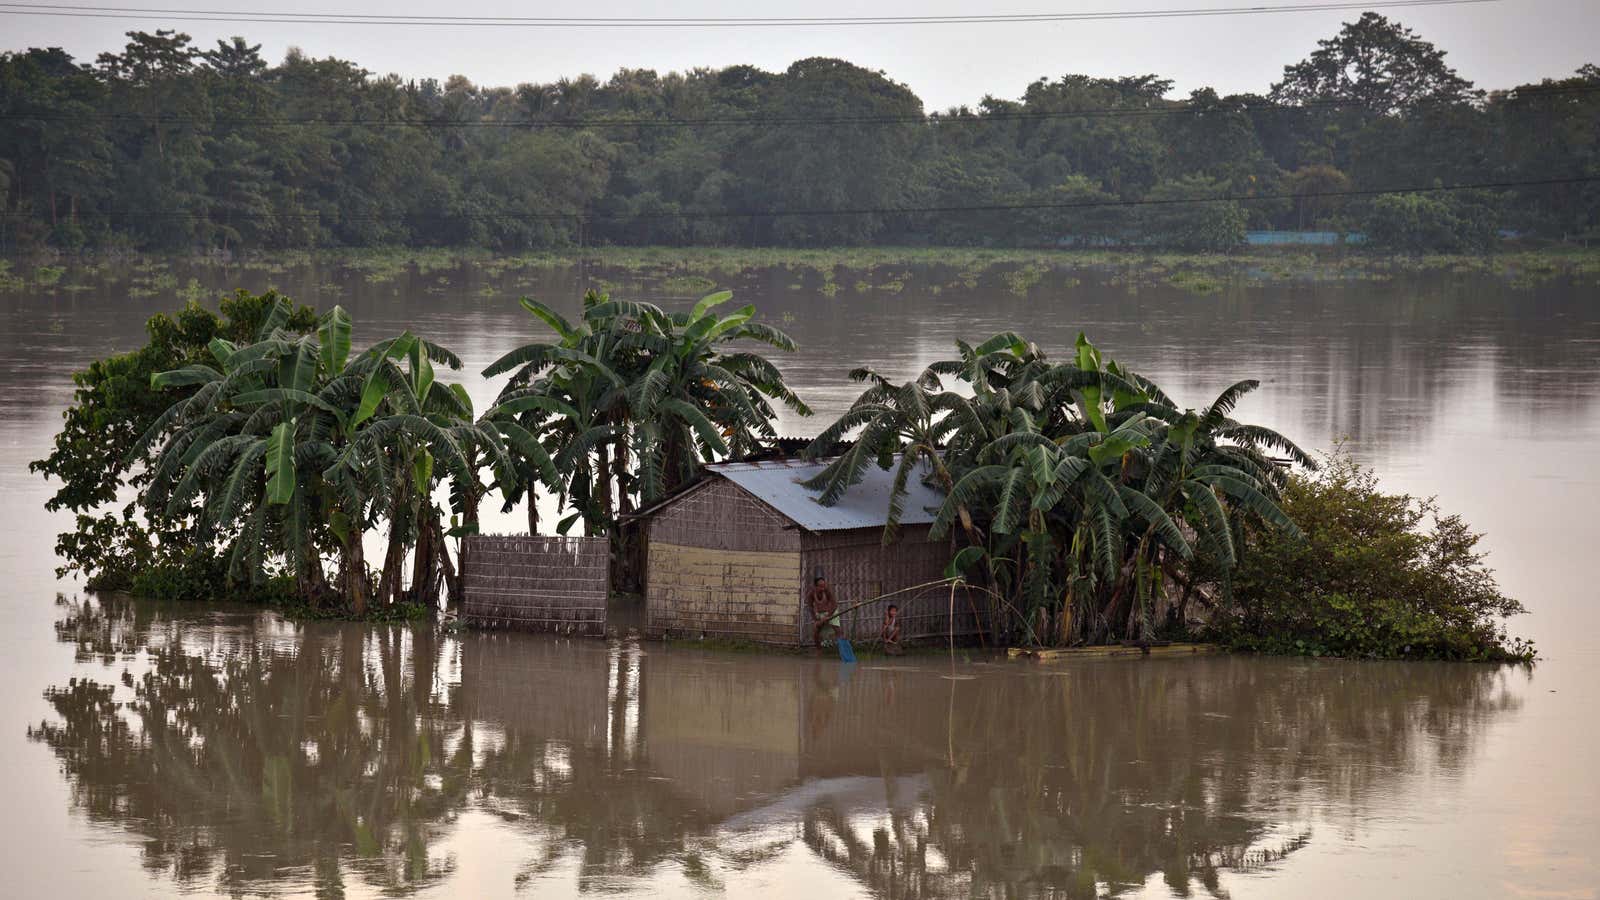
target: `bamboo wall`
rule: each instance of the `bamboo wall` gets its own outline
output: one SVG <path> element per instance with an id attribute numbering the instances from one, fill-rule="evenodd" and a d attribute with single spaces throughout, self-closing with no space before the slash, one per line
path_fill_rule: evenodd
<path id="1" fill-rule="evenodd" d="M 794 643 L 803 591 L 799 532 L 783 516 L 730 482 L 717 478 L 657 512 L 649 524 L 646 588 L 646 633 L 652 637 L 707 636 L 783 644 Z"/>
<path id="2" fill-rule="evenodd" d="M 608 544 L 606 538 L 535 536 L 469 536 L 463 540 L 463 618 L 473 627 L 543 631 L 600 636 L 605 635 L 608 588 Z"/>
<path id="3" fill-rule="evenodd" d="M 730 638 L 785 645 L 810 644 L 812 626 L 803 601 L 816 571 L 822 571 L 843 606 L 941 579 L 951 551 L 947 541 L 930 541 L 928 525 L 904 527 L 896 543 L 884 546 L 880 528 L 810 533 L 730 481 L 714 479 L 659 510 L 649 522 L 646 598 L 646 633 L 653 637 L 677 636 Z M 842 626 L 853 640 L 876 639 L 887 603 L 899 605 L 902 641 L 947 639 L 951 632 L 966 643 L 987 634 L 988 612 L 959 591 L 954 599 L 954 619 L 949 588 L 938 586 L 898 595 L 847 614 Z"/>
<path id="4" fill-rule="evenodd" d="M 710 549 L 749 551 L 797 551 L 801 549 L 800 531 L 789 519 L 731 482 L 721 478 L 713 478 L 700 487 L 696 487 L 656 513 L 649 521 L 649 540 Z"/>
<path id="5" fill-rule="evenodd" d="M 895 542 L 884 546 L 880 527 L 804 535 L 803 565 L 807 584 L 818 571 L 827 579 L 841 607 L 941 580 L 952 553 L 949 541 L 929 539 L 930 525 L 901 527 Z M 841 625 L 852 642 L 870 643 L 878 637 L 886 608 L 891 603 L 898 605 L 902 643 L 953 636 L 966 642 L 987 634 L 988 615 L 980 594 L 969 600 L 965 592 L 957 590 L 953 598 L 948 586 L 936 585 L 886 598 L 845 614 Z M 809 618 L 802 622 L 800 640 L 811 641 Z"/>

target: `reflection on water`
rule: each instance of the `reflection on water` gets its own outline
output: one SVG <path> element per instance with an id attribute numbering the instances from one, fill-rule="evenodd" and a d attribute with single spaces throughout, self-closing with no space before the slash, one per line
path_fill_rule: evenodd
<path id="1" fill-rule="evenodd" d="M 1224 281 L 1216 293 L 1197 294 L 1172 286 L 1161 265 L 1133 264 L 1047 271 L 1022 291 L 1008 277 L 1015 265 L 974 272 L 927 264 L 829 272 L 780 266 L 708 273 L 706 283 L 728 288 L 796 338 L 802 350 L 777 359 L 785 374 L 823 419 L 840 413 L 860 391 L 843 376 L 864 363 L 896 379 L 909 377 L 931 361 L 949 356 L 954 338 L 972 340 L 1012 328 L 1059 354 L 1082 329 L 1117 358 L 1155 377 L 1181 401 L 1199 402 L 1241 377 L 1260 377 L 1268 388 L 1252 399 L 1272 408 L 1252 412 L 1317 446 L 1338 435 L 1383 445 L 1386 459 L 1427 439 L 1433 420 L 1465 412 L 1511 426 L 1546 417 L 1592 417 L 1600 397 L 1600 323 L 1591 306 L 1592 276 L 1519 286 L 1479 273 L 1400 273 L 1346 282 Z M 134 347 L 148 315 L 239 288 L 283 291 L 298 301 L 325 307 L 340 302 L 355 315 L 358 342 L 411 327 L 451 347 L 468 363 L 467 385 L 475 397 L 492 398 L 495 390 L 474 373 L 530 335 L 534 322 L 514 301 L 520 295 L 532 295 L 571 315 L 587 287 L 685 309 L 698 295 L 669 264 L 643 272 L 598 266 L 518 269 L 487 263 L 379 270 L 333 263 L 227 266 L 175 261 L 159 263 L 159 276 L 126 264 L 70 273 L 63 283 L 0 296 L 9 314 L 0 319 L 0 363 L 26 393 L 9 393 L 0 403 L 56 421 L 54 404 L 38 405 L 40 389 L 63 396 L 69 386 L 26 378 L 59 349 L 72 369 L 101 353 Z"/>
<path id="2" fill-rule="evenodd" d="M 1094 897 L 1163 881 L 1172 893 L 1223 896 L 1221 876 L 1276 866 L 1320 840 L 1317 821 L 1361 822 L 1370 803 L 1398 791 L 1419 791 L 1470 766 L 1486 725 L 1516 714 L 1515 670 L 1460 665 L 1368 664 L 1221 658 L 1042 666 L 920 660 L 892 666 L 718 654 L 643 644 L 504 635 L 440 636 L 426 629 L 318 623 L 295 626 L 260 611 L 216 614 L 113 599 L 62 603 L 57 630 L 87 674 L 45 692 L 54 714 L 27 732 L 57 756 L 76 811 L 136 843 L 149 877 L 178 888 L 231 894 L 314 890 L 318 896 L 475 891 L 693 893 L 775 878 L 777 895 L 805 895 L 831 877 L 847 892 L 887 897 L 1002 896 Z M 462 848 L 477 844 L 508 848 L 505 856 L 465 866 Z"/>

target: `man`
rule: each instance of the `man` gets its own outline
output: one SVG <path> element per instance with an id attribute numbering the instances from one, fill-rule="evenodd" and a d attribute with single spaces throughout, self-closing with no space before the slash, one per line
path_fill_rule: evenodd
<path id="1" fill-rule="evenodd" d="M 898 620 L 898 606 L 891 603 L 887 608 L 880 633 L 880 637 L 886 654 L 896 656 L 901 655 L 902 651 L 900 640 L 900 624 Z"/>
<path id="2" fill-rule="evenodd" d="M 806 602 L 813 621 L 813 643 L 815 648 L 820 649 L 822 629 L 829 625 L 838 608 L 838 604 L 831 589 L 824 578 L 819 575 L 814 578 L 813 585 L 807 595 Z"/>

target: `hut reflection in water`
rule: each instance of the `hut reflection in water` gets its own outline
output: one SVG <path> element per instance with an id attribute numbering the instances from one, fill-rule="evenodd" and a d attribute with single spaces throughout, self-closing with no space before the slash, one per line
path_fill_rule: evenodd
<path id="1" fill-rule="evenodd" d="M 1482 722 L 1515 712 L 1503 670 L 1455 665 L 1334 663 L 1226 657 L 1049 665 L 935 659 L 850 667 L 817 659 L 708 653 L 650 644 L 501 634 L 443 637 L 430 630 L 312 622 L 297 627 L 257 610 L 219 617 L 125 601 L 65 603 L 57 634 L 75 647 L 81 676 L 48 692 L 56 715 L 29 732 L 58 756 L 78 813 L 119 828 L 141 849 L 150 876 L 190 889 L 235 893 L 284 889 L 286 880 L 328 895 L 449 890 L 473 844 L 507 848 L 503 872 L 474 871 L 472 881 L 493 886 L 652 891 L 745 883 L 770 867 L 854 881 L 858 890 L 885 897 L 998 896 L 1090 897 L 1162 879 L 1177 892 L 1218 892 L 1220 872 L 1272 865 L 1318 837 L 1302 811 L 1314 804 L 1358 822 L 1367 802 L 1407 780 L 1458 771 L 1470 761 Z"/>

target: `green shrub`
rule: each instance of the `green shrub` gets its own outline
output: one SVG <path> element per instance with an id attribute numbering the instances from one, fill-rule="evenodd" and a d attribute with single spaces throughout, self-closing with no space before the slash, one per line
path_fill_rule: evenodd
<path id="1" fill-rule="evenodd" d="M 659 286 L 663 292 L 675 295 L 691 295 L 698 297 L 711 292 L 717 288 L 717 284 L 713 279 L 698 275 L 675 275 L 663 279 Z"/>
<path id="2" fill-rule="evenodd" d="M 1385 194 L 1374 198 L 1364 223 L 1368 244 L 1377 248 L 1415 252 L 1483 252 L 1493 248 L 1497 235 L 1496 223 L 1500 220 L 1500 205 L 1493 196 L 1480 191 L 1464 191 L 1442 196 L 1419 194 Z"/>
<path id="3" fill-rule="evenodd" d="M 1142 241 L 1153 245 L 1195 251 L 1225 251 L 1236 248 L 1245 242 L 1248 216 L 1237 202 L 1185 202 L 1225 196 L 1230 192 L 1225 182 L 1196 176 L 1190 176 L 1178 180 L 1159 183 L 1144 198 L 1152 204 L 1141 208 Z"/>
<path id="4" fill-rule="evenodd" d="M 1478 547 L 1480 537 L 1458 516 L 1442 514 L 1434 501 L 1381 492 L 1375 474 L 1340 451 L 1318 473 L 1293 477 L 1284 493 L 1282 508 L 1303 529 L 1304 541 L 1269 532 L 1256 535 L 1235 574 L 1233 608 L 1213 625 L 1217 636 L 1234 648 L 1320 656 L 1528 661 L 1534 656 L 1532 643 L 1507 636 L 1504 619 L 1525 611 L 1519 602 L 1502 594 Z"/>
<path id="5" fill-rule="evenodd" d="M 194 551 L 178 559 L 167 559 L 137 571 L 131 578 L 130 593 L 140 598 L 163 601 L 216 601 L 226 598 L 218 596 L 219 588 L 227 583 L 227 560 L 217 555 L 202 551 Z"/>

